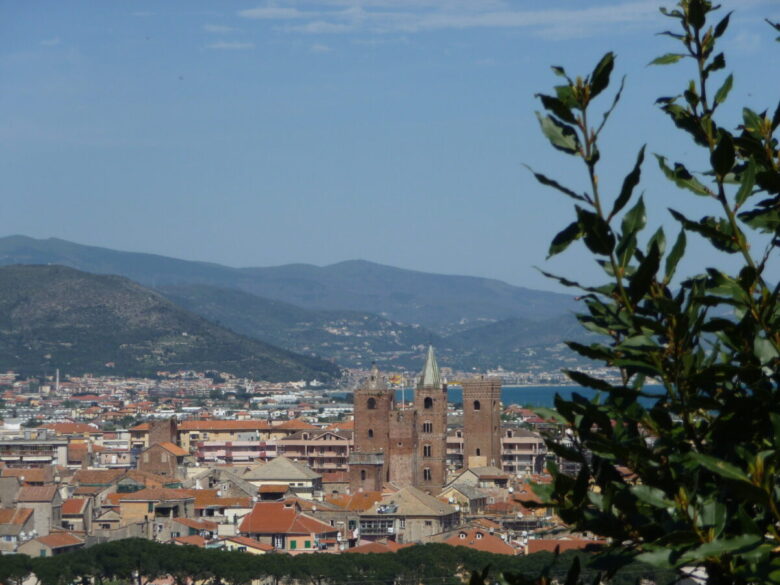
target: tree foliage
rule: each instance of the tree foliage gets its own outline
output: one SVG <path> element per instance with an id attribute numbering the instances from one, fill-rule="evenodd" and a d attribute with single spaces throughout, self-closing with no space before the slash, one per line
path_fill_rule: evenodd
<path id="1" fill-rule="evenodd" d="M 568 429 L 569 443 L 549 439 L 551 451 L 580 465 L 578 475 L 566 475 L 551 465 L 554 480 L 550 486 L 538 486 L 538 492 L 557 507 L 560 517 L 575 528 L 611 538 L 614 546 L 610 560 L 613 569 L 633 557 L 682 572 L 699 567 L 711 583 L 780 582 L 780 331 L 779 284 L 768 281 L 766 269 L 780 242 L 780 157 L 776 133 L 780 120 L 780 107 L 760 112 L 744 107 L 742 124 L 733 129 L 721 125 L 722 109 L 735 82 L 717 45 L 729 24 L 731 14 L 720 15 L 708 0 L 681 0 L 674 8 L 661 10 L 675 26 L 664 32 L 679 48 L 654 60 L 652 65 L 690 66 L 693 78 L 678 95 L 658 98 L 657 105 L 683 135 L 704 152 L 708 167 L 702 171 L 660 153 L 652 157 L 671 186 L 699 199 L 706 214 L 697 219 L 669 209 L 681 230 L 668 241 L 663 229 L 648 233 L 645 197 L 637 193 L 645 163 L 645 146 L 639 147 L 635 163 L 616 194 L 605 193 L 598 180 L 601 132 L 620 98 L 622 82 L 600 115 L 595 112 L 596 97 L 608 93 L 615 56 L 608 52 L 588 76 L 571 78 L 561 66 L 552 69 L 563 80 L 550 95 L 539 95 L 545 113 L 538 113 L 542 131 L 555 149 L 583 160 L 588 186 L 581 191 L 535 172 L 538 181 L 574 199 L 575 219 L 554 238 L 548 254 L 558 254 L 580 239 L 606 275 L 606 283 L 592 287 L 550 274 L 562 284 L 582 290 L 585 312 L 577 317 L 585 328 L 601 335 L 599 344 L 569 343 L 574 351 L 620 371 L 620 384 L 568 370 L 574 383 L 601 391 L 593 401 L 574 394 L 572 401 L 557 400 L 552 415 Z M 714 266 L 684 278 L 675 277 L 689 238 L 703 238 L 714 250 L 713 259 L 724 253 L 737 258 L 740 268 L 732 273 Z"/>
<path id="2" fill-rule="evenodd" d="M 22 555 L 3 556 L 0 562 L 0 584 L 18 585 L 33 572 L 41 585 L 65 585 L 73 583 L 93 583 L 97 585 L 145 583 L 158 577 L 170 574 L 179 585 L 195 582 L 211 585 L 245 585 L 258 578 L 280 585 L 288 583 L 310 583 L 314 585 L 352 585 L 363 583 L 395 585 L 402 584 L 459 584 L 474 570 L 490 567 L 491 572 L 533 576 L 544 572 L 553 577 L 564 577 L 573 558 L 578 558 L 585 575 L 596 575 L 598 570 L 590 567 L 591 557 L 581 553 L 568 553 L 559 557 L 546 553 L 522 557 L 490 554 L 463 547 L 454 547 L 442 544 L 430 544 L 406 548 L 395 553 L 373 554 L 338 554 L 318 553 L 293 556 L 285 554 L 252 555 L 247 553 L 162 544 L 140 539 L 128 539 L 98 545 L 53 557 L 31 559 Z M 660 585 L 671 583 L 673 575 L 657 571 L 646 565 L 635 563 L 626 573 L 625 580 L 614 585 L 632 585 L 638 577 L 654 579 Z"/>

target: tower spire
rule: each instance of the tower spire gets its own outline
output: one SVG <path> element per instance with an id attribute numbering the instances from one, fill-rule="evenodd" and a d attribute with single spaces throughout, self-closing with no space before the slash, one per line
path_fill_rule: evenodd
<path id="1" fill-rule="evenodd" d="M 441 378 L 433 347 L 431 344 L 429 346 L 422 374 L 418 383 L 418 388 L 429 387 L 441 387 Z"/>

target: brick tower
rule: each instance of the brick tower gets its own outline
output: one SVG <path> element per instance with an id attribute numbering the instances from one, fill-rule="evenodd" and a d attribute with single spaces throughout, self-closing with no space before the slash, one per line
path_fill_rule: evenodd
<path id="1" fill-rule="evenodd" d="M 497 378 L 483 378 L 463 381 L 464 443 L 464 466 L 468 468 L 489 465 L 501 468 L 500 433 L 500 411 L 501 381 Z"/>
<path id="2" fill-rule="evenodd" d="M 417 466 L 415 486 L 425 491 L 436 492 L 442 488 L 446 480 L 447 396 L 447 387 L 442 382 L 432 345 L 429 348 L 422 374 L 416 387 L 414 401 L 416 414 L 417 440 Z"/>
<path id="3" fill-rule="evenodd" d="M 390 440 L 390 422 L 394 404 L 394 394 L 380 375 L 378 367 L 374 364 L 366 381 L 354 393 L 354 452 L 350 458 L 350 486 L 355 491 L 377 491 L 382 489 L 382 485 L 387 478 L 387 469 Z"/>

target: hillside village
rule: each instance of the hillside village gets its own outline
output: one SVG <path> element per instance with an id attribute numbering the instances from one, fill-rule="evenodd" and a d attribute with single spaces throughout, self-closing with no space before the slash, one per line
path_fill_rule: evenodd
<path id="1" fill-rule="evenodd" d="M 548 481 L 544 473 L 548 453 L 541 432 L 556 430 L 553 424 L 516 405 L 501 407 L 497 400 L 491 416 L 499 425 L 494 455 L 469 446 L 469 413 L 448 403 L 442 414 L 440 481 L 428 471 L 424 459 L 437 455 L 423 445 L 420 458 L 402 462 L 390 447 L 383 447 L 395 468 L 382 467 L 382 452 L 372 453 L 362 430 L 376 413 L 361 412 L 344 397 L 296 384 L 255 386 L 236 391 L 234 381 L 194 374 L 169 374 L 156 381 L 77 378 L 42 386 L 18 381 L 11 373 L 0 378 L 6 418 L 0 433 L 0 549 L 4 554 L 21 553 L 35 557 L 51 556 L 105 542 L 134 537 L 175 545 L 244 551 L 249 554 L 331 552 L 387 552 L 422 543 L 439 542 L 507 555 L 523 555 L 545 550 L 590 549 L 604 544 L 583 534 L 573 534 L 537 499 L 530 484 Z M 431 351 L 417 386 L 447 393 Z M 367 393 L 392 392 L 376 368 L 355 389 L 356 402 Z M 401 401 L 393 404 L 390 416 L 410 417 L 431 406 Z M 367 461 L 379 458 L 378 482 L 366 484 Z M 501 388 L 498 379 L 478 382 L 477 387 Z"/>

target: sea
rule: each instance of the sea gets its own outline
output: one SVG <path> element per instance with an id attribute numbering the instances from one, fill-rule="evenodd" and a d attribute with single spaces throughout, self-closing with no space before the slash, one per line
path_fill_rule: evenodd
<path id="1" fill-rule="evenodd" d="M 578 386 L 556 385 L 545 385 L 541 386 L 503 386 L 501 396 L 502 403 L 506 406 L 513 404 L 532 407 L 553 407 L 556 394 L 569 401 L 574 393 L 576 393 L 590 399 L 598 393 L 594 390 Z M 462 389 L 456 386 L 448 388 L 448 401 L 455 404 L 462 402 Z M 412 389 L 396 390 L 396 402 L 413 400 L 414 393 Z M 652 405 L 653 399 L 641 398 L 640 402 L 647 406 Z M 660 390 L 662 387 L 647 385 L 646 391 Z"/>

